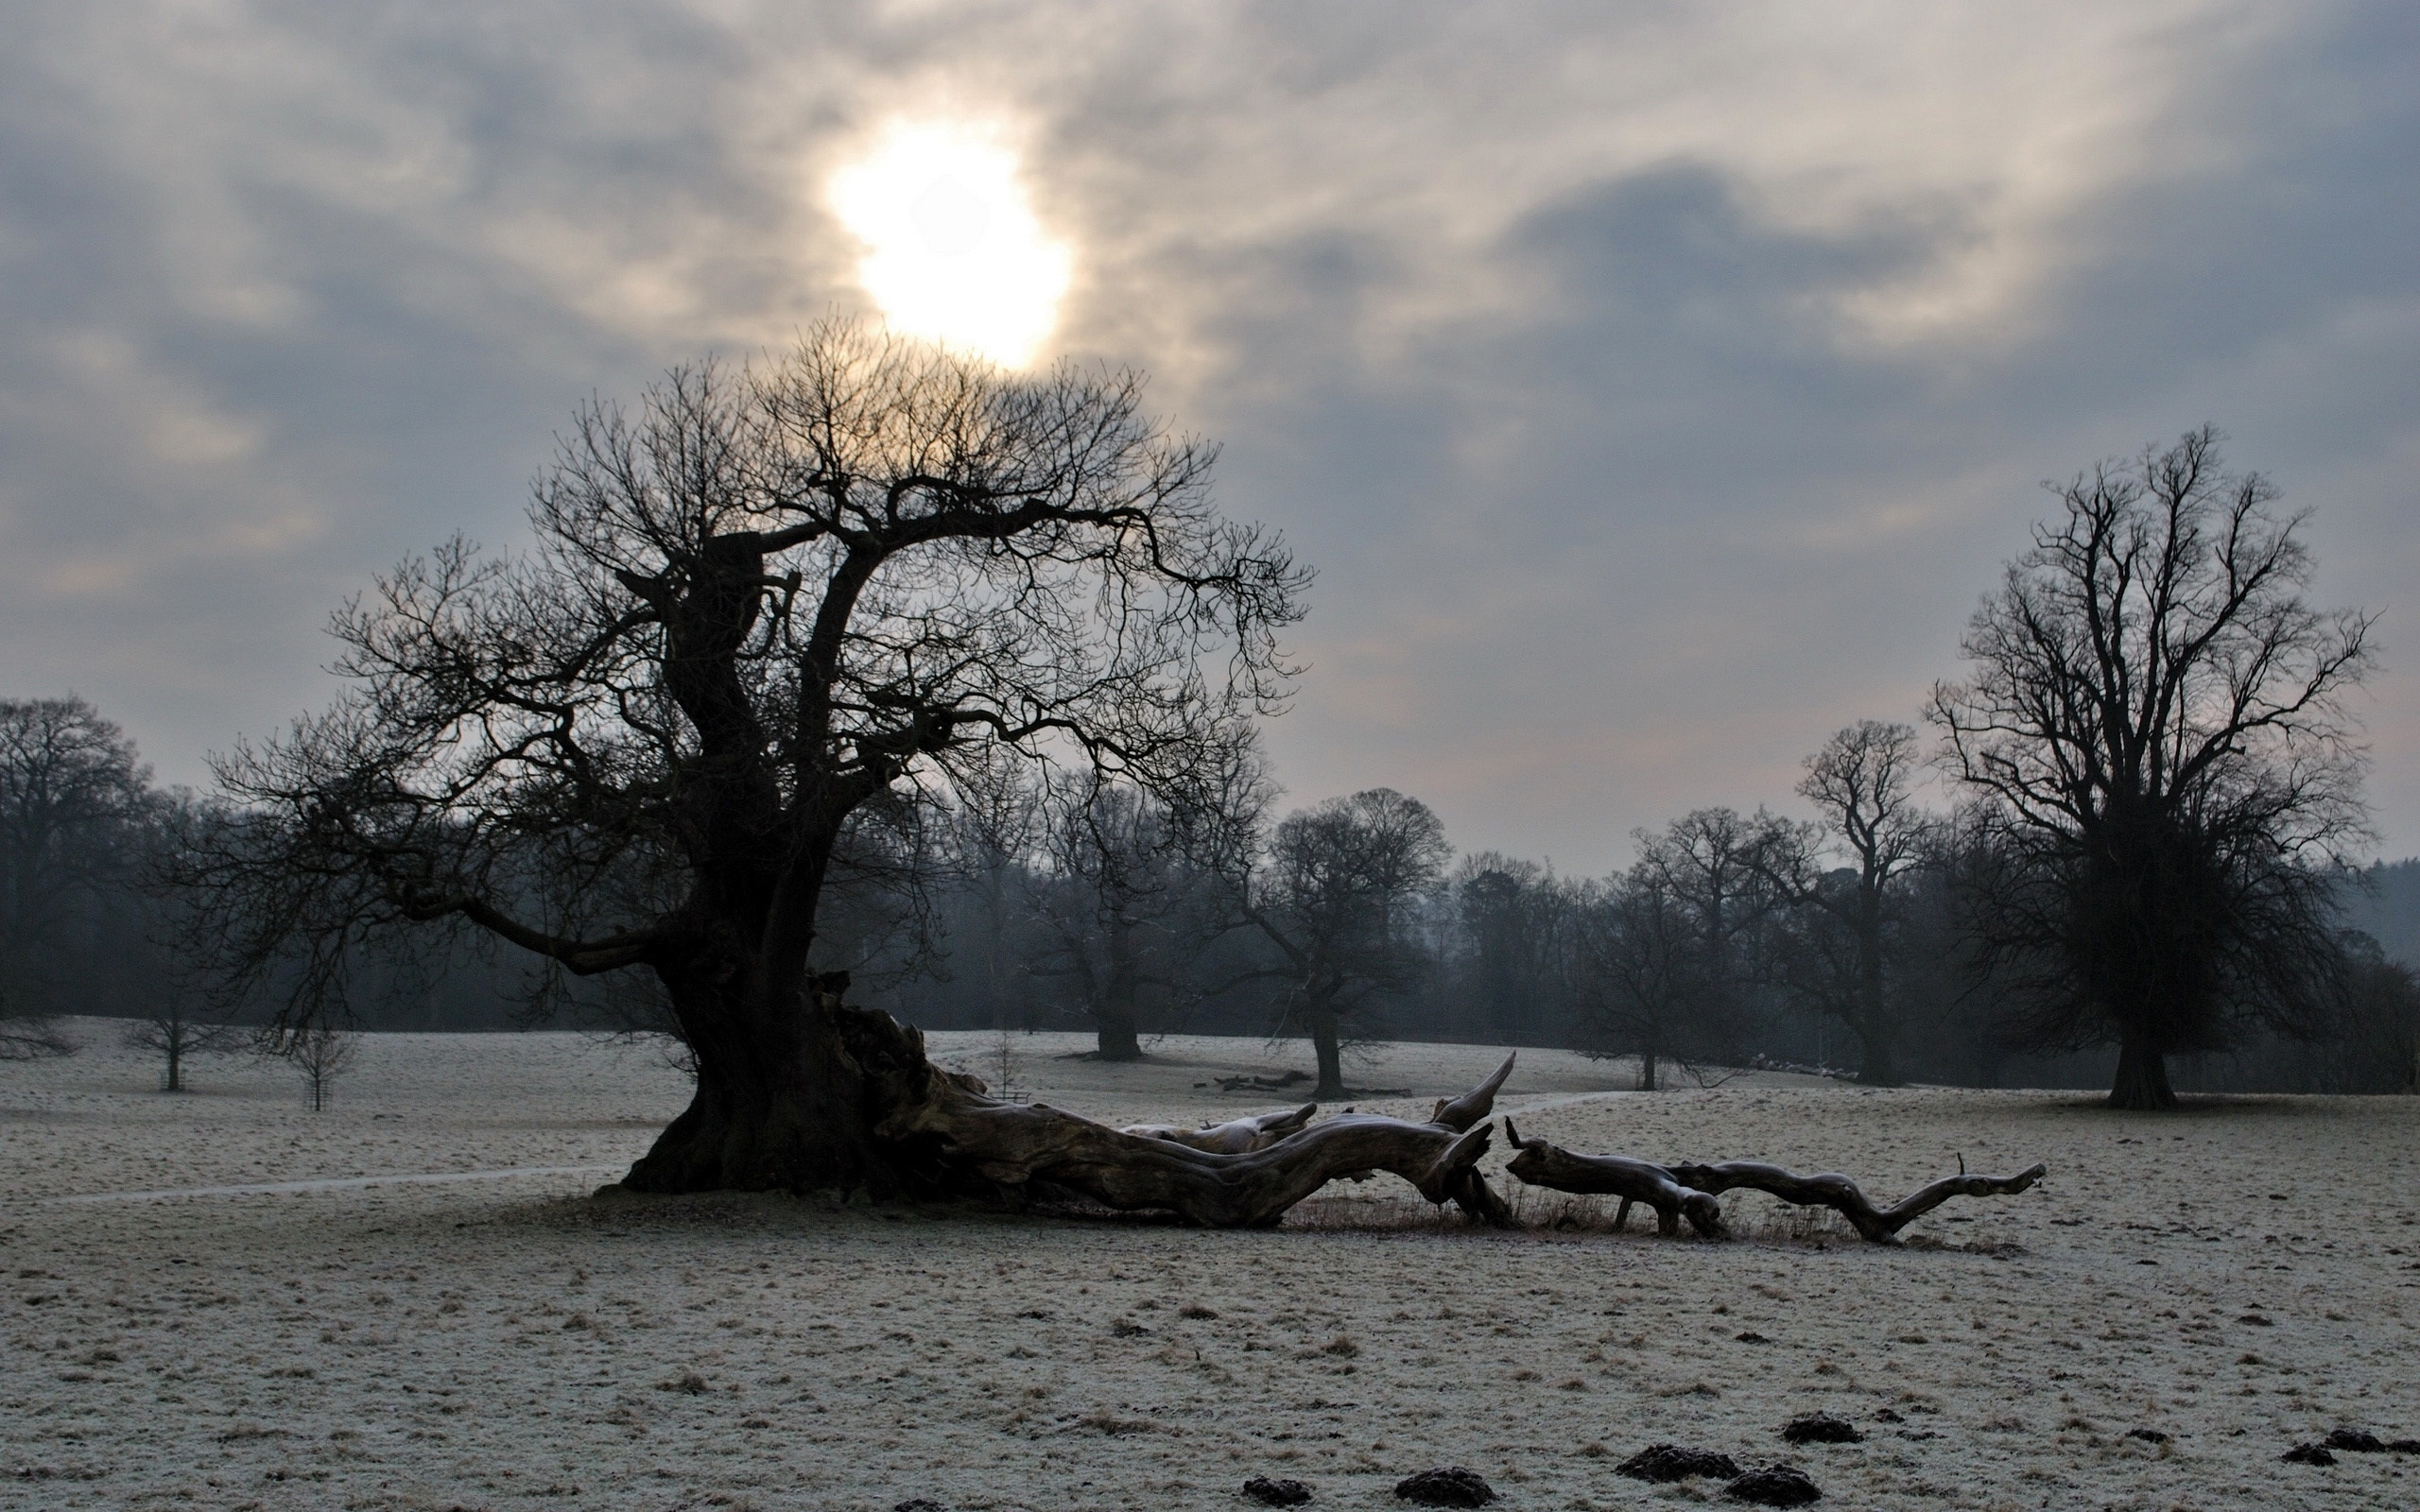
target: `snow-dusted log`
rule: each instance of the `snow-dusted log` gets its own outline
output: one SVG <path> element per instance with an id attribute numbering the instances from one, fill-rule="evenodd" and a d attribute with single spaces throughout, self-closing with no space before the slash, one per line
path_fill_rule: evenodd
<path id="1" fill-rule="evenodd" d="M 1011 1196 L 1041 1189 L 1062 1189 L 1118 1210 L 1166 1210 L 1204 1227 L 1241 1228 L 1274 1226 L 1288 1210 L 1335 1178 L 1383 1171 L 1404 1177 L 1433 1204 L 1454 1201 L 1476 1219 L 1509 1226 L 1510 1211 L 1475 1168 L 1489 1144 L 1492 1100 L 1515 1063 L 1511 1055 L 1490 1078 L 1461 1097 L 1441 1104 L 1427 1124 L 1352 1112 L 1294 1129 L 1254 1149 L 1225 1153 L 1151 1134 L 1116 1129 L 1046 1105 L 994 1101 L 979 1077 L 935 1068 L 925 1057 L 922 1034 L 882 1014 L 826 1002 L 841 1022 L 847 1053 L 865 1074 L 876 1106 L 873 1130 L 901 1168 L 918 1172 L 930 1189 L 989 1188 Z"/>
<path id="2" fill-rule="evenodd" d="M 1954 1196 L 2005 1195 L 2026 1191 L 2048 1173 L 2040 1162 L 2014 1176 L 1999 1177 L 1965 1174 L 1945 1177 L 1886 1208 L 1876 1208 L 1849 1177 L 1834 1174 L 1802 1176 L 1772 1164 L 1754 1161 L 1660 1164 L 1629 1157 L 1576 1154 L 1540 1139 L 1522 1139 L 1508 1117 L 1505 1133 L 1517 1151 L 1507 1169 L 1527 1184 L 1577 1194 L 1616 1195 L 1622 1198 L 1621 1219 L 1634 1201 L 1655 1209 L 1661 1233 L 1674 1234 L 1685 1217 L 1702 1236 L 1727 1238 L 1718 1196 L 1737 1187 L 1761 1191 L 1795 1205 L 1826 1207 L 1841 1213 L 1862 1237 L 1876 1243 L 1893 1244 L 1906 1225 Z"/>

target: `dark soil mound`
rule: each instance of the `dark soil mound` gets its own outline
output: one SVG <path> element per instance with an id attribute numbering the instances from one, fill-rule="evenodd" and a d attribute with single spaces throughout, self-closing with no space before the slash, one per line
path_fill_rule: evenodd
<path id="1" fill-rule="evenodd" d="M 2367 1432 L 2339 1427 L 2329 1433 L 2322 1442 L 2328 1449 L 2339 1452 L 2385 1452 L 2389 1447 L 2374 1435 Z"/>
<path id="2" fill-rule="evenodd" d="M 1792 1467 L 1775 1464 L 1738 1477 L 1725 1486 L 1724 1494 L 1728 1497 L 1768 1506 L 1796 1506 L 1818 1501 L 1823 1494 L 1809 1478 Z"/>
<path id="3" fill-rule="evenodd" d="M 1242 1488 L 1245 1495 L 1265 1505 L 1288 1506 L 1308 1503 L 1312 1498 L 1311 1489 L 1301 1481 L 1290 1479 L 1272 1480 L 1265 1477 L 1254 1477 L 1245 1482 Z"/>
<path id="4" fill-rule="evenodd" d="M 2285 1462 L 2325 1466 L 2337 1464 L 2335 1455 L 2322 1444 L 2312 1443 L 2298 1446 L 2280 1456 Z"/>
<path id="5" fill-rule="evenodd" d="M 1729 1480 L 1740 1474 L 1737 1465 L 1725 1454 L 1684 1449 L 1668 1444 L 1657 1444 L 1638 1453 L 1616 1467 L 1618 1473 L 1634 1478 L 1659 1483 L 1675 1482 L 1692 1476 L 1707 1476 Z"/>
<path id="6" fill-rule="evenodd" d="M 1489 1485 L 1475 1472 L 1461 1467 L 1442 1467 L 1415 1474 L 1398 1483 L 1393 1491 L 1396 1497 L 1428 1505 L 1455 1507 L 1478 1507 L 1495 1500 L 1497 1495 Z"/>
<path id="7" fill-rule="evenodd" d="M 2163 1431 L 2139 1427 L 2127 1431 L 2123 1436 L 2157 1445 L 2169 1442 L 2172 1435 Z"/>
<path id="8" fill-rule="evenodd" d="M 1864 1435 L 1851 1423 L 1835 1416 L 1819 1412 L 1803 1416 L 1790 1422 L 1781 1432 L 1785 1440 L 1793 1444 L 1817 1443 L 1856 1443 L 1864 1441 Z"/>

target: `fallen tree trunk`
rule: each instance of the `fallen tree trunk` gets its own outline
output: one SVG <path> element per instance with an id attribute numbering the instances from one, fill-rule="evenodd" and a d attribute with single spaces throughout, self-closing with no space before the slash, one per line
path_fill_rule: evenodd
<path id="1" fill-rule="evenodd" d="M 1353 1112 L 1283 1132 L 1288 1121 L 1306 1121 L 1315 1106 L 1271 1116 L 1270 1126 L 1244 1131 L 1232 1125 L 1188 1134 L 1258 1146 L 1229 1151 L 1168 1137 L 1175 1130 L 1123 1131 L 1046 1105 L 995 1101 L 978 1076 L 936 1068 L 925 1057 L 922 1034 L 884 1014 L 826 1001 L 825 1007 L 838 1018 L 847 1053 L 867 1078 L 873 1135 L 920 1183 L 937 1191 L 985 1188 L 1011 1199 L 1056 1188 L 1118 1210 L 1165 1210 L 1205 1228 L 1273 1227 L 1287 1211 L 1334 1179 L 1382 1171 L 1400 1176 L 1432 1203 L 1454 1202 L 1476 1220 L 1511 1227 L 1511 1211 L 1476 1169 L 1489 1144 L 1492 1101 L 1515 1063 L 1511 1054 L 1489 1078 L 1460 1098 L 1440 1103 L 1427 1124 Z"/>
<path id="2" fill-rule="evenodd" d="M 1704 1238 L 1728 1238 L 1718 1198 L 1720 1193 L 1739 1188 L 1762 1191 L 1794 1205 L 1827 1207 L 1839 1212 L 1867 1240 L 1889 1245 L 1908 1224 L 1954 1196 L 2005 1195 L 2026 1191 L 2048 1173 L 2040 1162 L 2014 1176 L 1997 1177 L 1965 1174 L 1942 1177 L 1887 1208 L 1876 1208 L 1850 1177 L 1833 1173 L 1804 1177 L 1775 1165 L 1754 1161 L 1660 1164 L 1629 1157 L 1576 1154 L 1539 1139 L 1522 1139 L 1508 1117 L 1505 1135 L 1517 1150 L 1507 1170 L 1526 1184 L 1580 1194 L 1612 1194 L 1623 1198 L 1615 1228 L 1621 1228 L 1634 1202 L 1655 1209 L 1662 1234 L 1675 1234 L 1684 1218 Z"/>

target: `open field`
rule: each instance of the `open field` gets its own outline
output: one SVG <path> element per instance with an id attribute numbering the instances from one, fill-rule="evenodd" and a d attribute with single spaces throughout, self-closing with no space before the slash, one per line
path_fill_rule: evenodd
<path id="1" fill-rule="evenodd" d="M 1324 1507 L 1392 1507 L 1396 1478 L 1444 1462 L 1480 1470 L 1516 1509 L 1650 1506 L 1715 1496 L 1710 1482 L 1654 1487 L 1613 1473 L 1622 1457 L 1659 1440 L 1802 1466 L 1839 1507 L 2410 1507 L 2420 1504 L 2420 1456 L 2344 1454 L 2334 1468 L 2280 1464 L 2279 1452 L 2340 1425 L 2420 1435 L 2420 1099 L 2236 1099 L 2168 1116 L 2111 1116 L 2070 1093 L 1879 1092 L 1777 1075 L 1650 1096 L 1620 1092 L 1624 1069 L 1528 1051 L 1498 1109 L 1570 1148 L 1845 1170 L 1884 1199 L 1951 1169 L 2051 1168 L 2033 1193 L 1948 1206 L 1916 1224 L 1907 1249 L 1869 1247 L 1750 1194 L 1733 1201 L 1751 1240 L 1726 1245 L 1604 1232 L 1598 1213 L 1507 1235 L 1435 1221 L 1376 1182 L 1305 1207 L 1275 1232 L 1195 1232 L 1153 1223 L 857 1208 L 791 1198 L 588 1199 L 683 1102 L 683 1079 L 651 1052 L 565 1036 L 373 1036 L 326 1113 L 308 1113 L 284 1070 L 205 1058 L 190 1096 L 157 1094 L 153 1070 L 87 1021 L 78 1057 L 0 1069 L 0 1507 L 886 1508 L 921 1497 L 945 1508 L 1238 1508 L 1247 1475 L 1305 1479 Z M 1213 1076 L 1282 1064 L 1255 1041 L 1168 1039 L 1143 1068 L 1060 1058 L 1078 1036 L 1016 1036 L 1008 1073 L 1015 1091 L 1116 1122 L 1235 1115 L 1282 1099 L 1219 1094 Z M 1496 1051 L 1402 1045 L 1352 1068 L 1356 1082 L 1414 1093 L 1361 1105 L 1411 1113 L 1484 1074 Z M 1788 1447 L 1779 1426 L 1814 1409 L 1856 1419 L 1866 1443 Z M 936 1057 L 999 1079 L 996 1036 L 938 1035 Z M 503 1172 L 449 1182 L 361 1182 L 362 1177 Z M 1563 1213 L 1566 1198 L 1530 1194 L 1533 1221 Z M 267 1185 L 289 1190 L 75 1200 Z"/>

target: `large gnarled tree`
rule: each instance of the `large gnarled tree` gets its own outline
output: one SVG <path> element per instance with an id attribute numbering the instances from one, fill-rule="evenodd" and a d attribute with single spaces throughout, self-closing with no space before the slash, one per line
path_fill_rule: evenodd
<path id="1" fill-rule="evenodd" d="M 2233 1024 L 2253 1021 L 2288 1033 L 2315 1033 L 2334 1019 L 2342 971 L 2325 867 L 2362 832 L 2359 750 L 2342 697 L 2368 669 L 2367 617 L 2308 603 L 2311 560 L 2297 533 L 2305 517 L 2273 511 L 2275 490 L 2261 476 L 2225 472 L 2207 427 L 2127 464 L 2105 464 L 2054 490 L 2063 507 L 1976 613 L 1962 647 L 1975 669 L 1967 681 L 1938 686 L 1929 705 L 1955 773 L 1980 802 L 1971 919 L 1984 960 L 2022 1006 L 2014 1028 L 2026 1044 L 2053 1050 L 2118 1044 L 2112 1106 L 2144 1109 L 2173 1104 L 2166 1056 L 2225 1046 Z"/>
<path id="2" fill-rule="evenodd" d="M 1205 490 L 1212 453 L 1149 418 L 1137 376 L 1064 369 L 1030 379 L 837 320 L 815 327 L 790 354 L 739 369 L 709 364 L 677 370 L 630 413 L 602 403 L 582 411 L 535 490 L 533 549 L 499 559 L 458 541 L 405 564 L 335 618 L 350 691 L 330 710 L 219 764 L 222 788 L 239 816 L 197 870 L 216 902 L 210 929 L 237 968 L 287 984 L 290 1022 L 329 1011 L 345 954 L 377 933 L 414 923 L 474 930 L 573 973 L 649 972 L 696 1061 L 696 1097 L 626 1178 L 634 1189 L 897 1190 L 920 1178 L 898 1138 L 900 1081 L 942 1086 L 894 1066 L 877 1076 L 837 993 L 818 988 L 818 904 L 836 866 L 874 854 L 916 803 L 1009 755 L 1111 771 L 1178 804 L 1219 769 L 1243 721 L 1280 697 L 1288 673 L 1276 634 L 1296 617 L 1305 576 L 1275 540 L 1217 515 Z"/>

